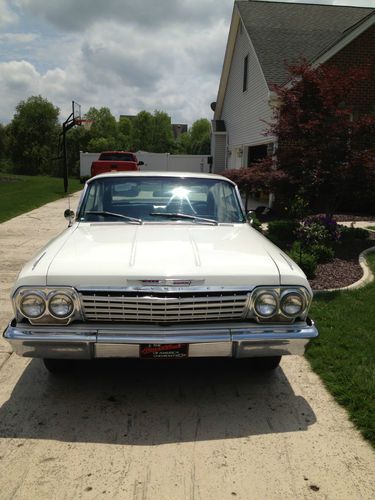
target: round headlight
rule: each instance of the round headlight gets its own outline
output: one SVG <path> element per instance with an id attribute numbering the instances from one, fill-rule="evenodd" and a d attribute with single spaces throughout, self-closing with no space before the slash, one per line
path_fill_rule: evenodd
<path id="1" fill-rule="evenodd" d="M 278 306 L 277 299 L 272 293 L 264 292 L 257 296 L 254 306 L 257 314 L 262 317 L 270 317 L 276 314 Z"/>
<path id="2" fill-rule="evenodd" d="M 303 311 L 304 307 L 304 299 L 300 294 L 292 292 L 287 294 L 282 298 L 281 303 L 281 309 L 284 315 L 292 317 L 299 315 Z"/>
<path id="3" fill-rule="evenodd" d="M 36 293 L 28 293 L 23 296 L 20 302 L 20 308 L 21 312 L 26 318 L 35 319 L 41 317 L 44 313 L 46 308 L 46 304 L 44 298 L 40 295 Z"/>
<path id="4" fill-rule="evenodd" d="M 48 309 L 52 316 L 62 319 L 67 318 L 73 313 L 74 309 L 74 304 L 72 298 L 68 295 L 64 293 L 57 293 L 49 300 Z"/>

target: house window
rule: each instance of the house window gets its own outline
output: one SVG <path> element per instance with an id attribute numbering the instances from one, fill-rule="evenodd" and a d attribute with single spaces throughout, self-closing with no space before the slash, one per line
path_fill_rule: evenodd
<path id="1" fill-rule="evenodd" d="M 243 91 L 244 93 L 247 89 L 248 81 L 248 55 L 246 55 L 244 59 L 243 74 Z"/>
<path id="2" fill-rule="evenodd" d="M 253 146 L 248 148 L 248 166 L 251 166 L 253 162 L 260 160 L 268 156 L 269 151 L 268 150 L 268 146 L 266 143 L 265 145 L 261 145 Z"/>

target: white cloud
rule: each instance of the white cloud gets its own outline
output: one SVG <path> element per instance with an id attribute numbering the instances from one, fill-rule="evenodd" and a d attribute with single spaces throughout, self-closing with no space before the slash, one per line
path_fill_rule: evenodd
<path id="1" fill-rule="evenodd" d="M 81 102 L 83 113 L 91 106 L 108 106 L 115 115 L 136 113 L 143 109 L 167 111 L 175 122 L 189 123 L 202 116 L 211 118 L 210 101 L 215 101 L 233 4 L 233 0 L 137 0 L 67 0 L 54 2 L 50 0 L 12 0 L 12 6 L 19 16 L 17 33 L 3 33 L 0 40 L 7 43 L 0 66 L 0 93 L 4 97 L 0 111 L 0 123 L 11 120 L 16 104 L 31 95 L 40 94 L 61 108 L 61 118 L 69 116 L 71 99 Z M 7 12 L 9 22 L 15 22 L 16 16 L 4 0 L 0 0 L 0 14 Z M 375 3 L 375 0 L 352 0 L 347 4 L 362 5 Z M 347 0 L 327 0 L 327 3 L 343 3 Z M 323 0 L 309 0 L 310 3 L 324 3 Z M 7 49 L 12 45 L 14 50 Z"/>
<path id="2" fill-rule="evenodd" d="M 153 30 L 143 30 L 109 21 L 93 25 L 91 29 L 81 34 L 70 35 L 62 41 L 60 37 L 50 40 L 46 47 L 40 39 L 35 54 L 39 54 L 39 60 L 47 58 L 51 63 L 51 53 L 57 63 L 49 69 L 38 69 L 38 65 L 25 61 L 13 61 L 0 64 L 0 92 L 8 97 L 6 106 L 2 106 L 0 121 L 9 121 L 12 116 L 12 110 L 18 101 L 34 94 L 39 93 L 61 108 L 63 116 L 69 113 L 70 100 L 74 99 L 81 103 L 83 112 L 91 106 L 108 106 L 115 115 L 136 113 L 143 109 L 151 111 L 158 109 L 168 111 L 174 121 L 190 123 L 201 116 L 210 117 L 211 111 L 209 105 L 216 95 L 219 75 L 225 48 L 227 32 L 226 22 L 222 20 L 205 30 L 194 28 L 187 31 L 173 25 L 167 30 L 159 32 L 156 38 Z"/>
<path id="3" fill-rule="evenodd" d="M 2 27 L 10 24 L 15 22 L 17 20 L 17 16 L 14 12 L 9 6 L 6 0 L 0 0 L 0 27 Z"/>
<path id="4" fill-rule="evenodd" d="M 0 64 L 0 79 L 3 90 L 14 91 L 22 90 L 27 92 L 30 89 L 35 87 L 35 82 L 40 78 L 40 74 L 36 70 L 33 65 L 26 61 L 22 60 L 23 61 L 12 61 Z"/>
<path id="5" fill-rule="evenodd" d="M 0 42 L 8 43 L 12 43 L 16 44 L 20 43 L 24 44 L 25 43 L 29 43 L 36 40 L 40 36 L 36 33 L 2 33 L 4 34 L 0 34 Z"/>
<path id="6" fill-rule="evenodd" d="M 156 1 L 150 0 L 105 0 L 67 0 L 55 2 L 48 0 L 17 0 L 17 5 L 26 12 L 43 18 L 63 30 L 80 31 L 86 31 L 94 24 L 100 24 L 107 21 L 115 21 L 122 25 L 135 25 L 144 30 L 160 26 L 175 25 L 205 26 L 229 13 L 232 5 L 232 1 L 203 0 L 160 0 Z"/>

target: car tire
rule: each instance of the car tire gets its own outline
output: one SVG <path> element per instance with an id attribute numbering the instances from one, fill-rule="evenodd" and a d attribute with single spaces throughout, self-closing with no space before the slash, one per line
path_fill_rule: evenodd
<path id="1" fill-rule="evenodd" d="M 272 356 L 268 357 L 263 357 L 255 358 L 256 366 L 258 368 L 262 370 L 266 370 L 268 371 L 275 370 L 279 365 L 281 360 L 281 356 Z"/>
<path id="2" fill-rule="evenodd" d="M 46 369 L 52 374 L 59 375 L 66 374 L 71 372 L 73 368 L 73 362 L 72 360 L 64 359 L 60 359 L 44 358 L 43 361 Z"/>

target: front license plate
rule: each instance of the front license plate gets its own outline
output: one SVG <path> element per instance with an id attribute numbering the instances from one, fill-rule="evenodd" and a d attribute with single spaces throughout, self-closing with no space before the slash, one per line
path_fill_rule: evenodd
<path id="1" fill-rule="evenodd" d="M 139 352 L 140 358 L 153 359 L 173 359 L 188 358 L 188 344 L 141 344 Z"/>

